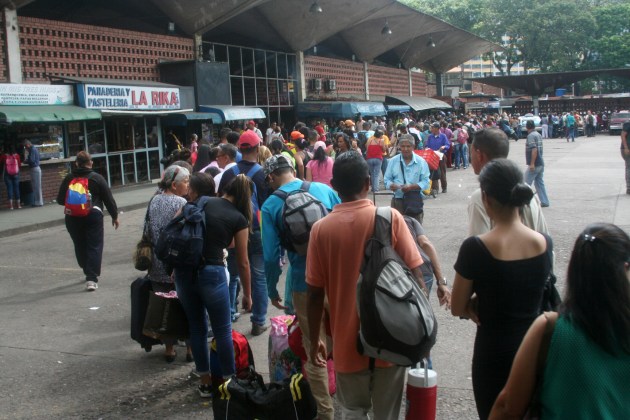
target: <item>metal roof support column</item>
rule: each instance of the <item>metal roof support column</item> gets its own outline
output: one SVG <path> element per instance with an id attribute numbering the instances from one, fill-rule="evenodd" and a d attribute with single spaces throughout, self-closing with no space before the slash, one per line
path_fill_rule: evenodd
<path id="1" fill-rule="evenodd" d="M 413 96 L 413 82 L 411 68 L 409 68 L 408 71 L 408 77 L 409 95 L 410 97 Z"/>
<path id="2" fill-rule="evenodd" d="M 364 78 L 365 96 L 365 100 L 369 100 L 369 88 L 368 69 L 368 63 L 364 61 L 363 63 L 364 67 Z"/>
<path id="3" fill-rule="evenodd" d="M 196 33 L 193 35 L 194 47 L 194 55 L 196 60 L 201 62 L 202 60 L 203 62 L 203 57 L 202 34 L 200 33 Z"/>
<path id="4" fill-rule="evenodd" d="M 296 53 L 297 79 L 298 77 L 297 83 L 298 87 L 297 91 L 298 95 L 298 100 L 297 98 L 298 103 L 304 102 L 307 95 L 306 92 L 306 83 L 304 67 L 305 67 L 304 62 L 304 51 L 297 51 Z"/>
<path id="5" fill-rule="evenodd" d="M 539 114 L 539 96 L 537 95 L 532 95 L 533 109 L 533 114 L 536 116 L 540 115 Z"/>
<path id="6" fill-rule="evenodd" d="M 444 94 L 444 88 L 443 73 L 436 72 L 435 74 L 436 76 L 435 81 L 436 79 L 436 96 L 440 97 L 445 95 Z"/>
<path id="7" fill-rule="evenodd" d="M 5 24 L 4 30 L 5 34 L 7 53 L 6 51 L 8 74 L 10 83 L 23 83 L 20 45 L 17 12 L 15 9 L 10 9 L 5 7 L 3 11 Z"/>

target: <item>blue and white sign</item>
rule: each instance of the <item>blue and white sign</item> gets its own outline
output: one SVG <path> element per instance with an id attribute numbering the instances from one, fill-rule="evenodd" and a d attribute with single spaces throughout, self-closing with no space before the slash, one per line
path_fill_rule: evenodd
<path id="1" fill-rule="evenodd" d="M 175 110 L 180 109 L 180 99 L 179 88 L 151 87 L 122 86 L 116 85 L 103 85 L 85 84 L 79 91 L 79 103 L 86 108 L 97 109 L 138 110 Z"/>
<path id="2" fill-rule="evenodd" d="M 53 85 L 31 84 L 0 84 L 0 105 L 21 105 L 25 106 L 32 105 L 73 105 L 73 93 L 72 86 L 68 85 Z"/>

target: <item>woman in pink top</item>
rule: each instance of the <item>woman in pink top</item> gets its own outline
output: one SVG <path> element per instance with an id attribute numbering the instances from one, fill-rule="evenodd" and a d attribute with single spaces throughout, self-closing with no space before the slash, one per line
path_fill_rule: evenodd
<path id="1" fill-rule="evenodd" d="M 322 141 L 317 141 L 314 145 L 314 157 L 306 164 L 306 181 L 313 181 L 322 183 L 332 187 L 330 181 L 332 178 L 332 170 L 334 162 L 326 153 L 326 144 Z"/>

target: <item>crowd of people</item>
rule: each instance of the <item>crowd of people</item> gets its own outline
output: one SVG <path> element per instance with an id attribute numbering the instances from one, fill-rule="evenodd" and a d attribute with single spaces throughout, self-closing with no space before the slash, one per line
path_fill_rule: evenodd
<path id="1" fill-rule="evenodd" d="M 205 208 L 207 223 L 205 258 L 210 262 L 197 272 L 178 270 L 169 279 L 157 266 L 148 271 L 152 281 L 176 288 L 190 322 L 190 353 L 201 379 L 199 394 L 212 396 L 207 342 L 208 319 L 217 343 L 223 377 L 227 378 L 235 372 L 230 325 L 244 312 L 251 312 L 251 335 L 260 335 L 268 329 L 267 302 L 298 317 L 308 358 L 305 367 L 321 419 L 335 418 L 325 362 L 330 352 L 335 361 L 337 396 L 344 418 L 366 418 L 371 410 L 377 419 L 397 418 L 403 396 L 404 368 L 376 360 L 376 369 L 370 369 L 368 358 L 358 353 L 355 341 L 359 323 L 356 302 L 356 286 L 363 257 L 363 246 L 373 232 L 375 209 L 367 194 L 384 188 L 392 191 L 392 245 L 428 293 L 436 282 L 439 303 L 451 309 L 453 315 L 477 323 L 473 360 L 473 387 L 479 418 L 521 418 L 529 407 L 535 384 L 542 386 L 540 402 L 543 418 L 564 418 L 568 411 L 581 418 L 630 416 L 627 383 L 621 379 L 630 374 L 630 289 L 628 278 L 630 239 L 619 227 L 602 224 L 589 226 L 576 242 L 568 272 L 566 300 L 558 314 L 542 314 L 543 294 L 554 265 L 553 243 L 541 208 L 549 205 L 535 180 L 542 154 L 541 135 L 528 123 L 527 165 L 525 174 L 508 158 L 509 140 L 500 116 L 481 119 L 437 114 L 422 121 L 346 120 L 331 128 L 319 121 L 314 127 L 298 122 L 286 138 L 276 123 L 263 135 L 251 121 L 241 133 L 224 129 L 216 146 L 198 140 L 196 153 L 186 161 L 175 161 L 166 169 L 159 191 L 149 205 L 152 229 L 184 206 L 185 202 L 212 196 Z M 422 191 L 440 188 L 447 193 L 446 169 L 470 167 L 479 175 L 480 188 L 472 194 L 468 207 L 470 237 L 462 243 L 455 265 L 456 277 L 450 291 L 438 253 L 423 230 Z M 330 212 L 312 227 L 307 255 L 283 247 L 282 207 L 287 195 L 305 188 Z M 544 380 L 536 379 L 536 350 L 550 318 L 557 329 L 548 351 Z M 580 383 L 580 377 L 597 398 L 563 399 L 560 389 Z M 442 158 L 435 172 L 414 150 L 430 148 Z M 284 297 L 277 291 L 287 252 L 288 270 Z M 586 377 L 595 369 L 606 372 L 594 382 Z M 596 297 L 598 310 L 590 310 L 589 297 Z M 332 343 L 326 336 L 325 318 L 329 320 Z M 569 351 L 570 340 L 580 340 L 581 346 Z M 528 185 L 536 182 L 538 197 Z M 169 203 L 168 211 L 157 203 Z M 238 308 L 239 289 L 243 300 Z"/>

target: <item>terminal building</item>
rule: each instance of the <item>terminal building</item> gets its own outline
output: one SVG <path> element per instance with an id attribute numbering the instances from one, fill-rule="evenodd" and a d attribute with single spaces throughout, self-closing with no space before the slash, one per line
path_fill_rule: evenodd
<path id="1" fill-rule="evenodd" d="M 475 56 L 501 47 L 393 0 L 237 0 L 228 2 L 201 0 L 128 2 L 123 0 L 58 2 L 54 0 L 0 0 L 2 24 L 0 35 L 0 146 L 4 149 L 28 139 L 43 153 L 42 167 L 45 202 L 53 200 L 62 177 L 78 150 L 87 150 L 94 156 L 95 168 L 114 187 L 158 180 L 162 173 L 163 139 L 170 130 L 185 144 L 193 132 L 206 139 L 215 138 L 223 125 L 241 129 L 243 121 L 254 119 L 263 131 L 273 121 L 290 126 L 300 118 L 322 118 L 330 120 L 391 113 L 435 106 L 428 96 L 443 96 L 443 75 L 450 69 Z M 428 85 L 425 73 L 430 71 L 436 86 Z M 2 185 L 0 206 L 7 199 Z M 25 169 L 21 179 L 29 179 Z"/>

